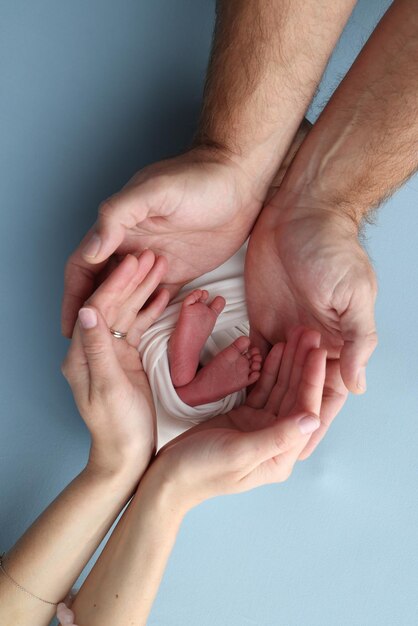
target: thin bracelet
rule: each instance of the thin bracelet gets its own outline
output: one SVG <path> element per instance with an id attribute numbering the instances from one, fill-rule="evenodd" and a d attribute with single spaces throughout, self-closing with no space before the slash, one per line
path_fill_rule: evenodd
<path id="1" fill-rule="evenodd" d="M 6 553 L 4 553 L 0 555 L 0 569 L 9 579 L 13 584 L 30 596 L 40 601 L 49 605 L 57 606 L 59 604 L 57 603 L 48 601 L 41 598 L 30 592 L 23 587 L 12 578 L 5 570 L 3 564 L 3 559 Z"/>

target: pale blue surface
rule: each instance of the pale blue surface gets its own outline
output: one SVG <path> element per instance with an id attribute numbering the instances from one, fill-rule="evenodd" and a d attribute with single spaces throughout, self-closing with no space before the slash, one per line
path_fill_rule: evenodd
<path id="1" fill-rule="evenodd" d="M 64 261 L 95 217 L 98 202 L 117 189 L 142 165 L 183 148 L 191 136 L 196 121 L 213 22 L 213 3 L 207 0 L 141 0 L 0 1 L 0 74 L 1 304 L 0 311 L 1 345 L 0 548 L 7 549 L 39 513 L 84 465 L 89 438 L 58 368 L 68 345 L 58 332 Z M 368 229 L 368 248 L 376 267 L 381 288 L 376 309 L 381 342 L 368 370 L 369 391 L 365 397 L 350 399 L 315 456 L 298 467 L 288 484 L 263 488 L 248 494 L 210 501 L 191 513 L 185 522 L 148 624 L 156 626 L 417 626 L 418 548 L 417 378 L 418 326 L 416 322 L 418 249 L 416 245 L 418 181 L 415 177 L 380 212 L 377 226 Z M 388 2 L 366 0 L 360 4 L 332 60 L 311 114 L 316 114 L 350 64 Z"/>

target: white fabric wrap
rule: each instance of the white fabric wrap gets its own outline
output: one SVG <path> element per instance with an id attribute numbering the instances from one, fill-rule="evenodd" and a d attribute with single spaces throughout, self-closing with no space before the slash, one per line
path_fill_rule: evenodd
<path id="1" fill-rule="evenodd" d="M 234 393 L 218 401 L 194 407 L 185 404 L 177 394 L 171 380 L 167 350 L 168 341 L 177 321 L 182 302 L 186 294 L 197 288 L 207 289 L 211 300 L 218 294 L 226 299 L 226 307 L 219 316 L 214 330 L 202 351 L 201 364 L 203 365 L 209 361 L 220 351 L 232 343 L 237 337 L 250 334 L 245 299 L 243 271 L 246 246 L 243 246 L 235 255 L 220 267 L 186 285 L 172 301 L 158 321 L 144 334 L 138 347 L 145 371 L 148 376 L 156 407 L 158 436 L 158 449 L 169 441 L 194 425 L 206 420 L 215 415 L 226 412 L 239 405 L 245 400 L 245 390 Z"/>

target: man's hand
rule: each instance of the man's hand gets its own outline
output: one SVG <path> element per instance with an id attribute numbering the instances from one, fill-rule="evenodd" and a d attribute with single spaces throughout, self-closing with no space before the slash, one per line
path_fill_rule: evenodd
<path id="1" fill-rule="evenodd" d="M 122 190 L 101 204 L 97 222 L 68 260 L 65 273 L 65 288 L 62 313 L 62 331 L 67 336 L 71 335 L 78 311 L 94 289 L 96 277 L 102 271 L 112 253 L 123 255 L 131 253 L 137 256 L 146 248 L 150 248 L 157 254 L 164 254 L 169 268 L 166 278 L 166 285 L 172 295 L 184 284 L 220 265 L 236 252 L 248 236 L 261 207 L 263 198 L 248 174 L 233 158 L 213 149 L 197 148 L 175 158 L 151 165 L 137 173 Z"/>
<path id="2" fill-rule="evenodd" d="M 138 253 L 147 246 L 164 255 L 169 263 L 168 285 L 171 295 L 183 284 L 219 265 L 231 256 L 246 239 L 257 216 L 273 178 L 285 157 L 319 81 L 332 50 L 354 5 L 355 0 L 341 0 L 335 8 L 330 1 L 313 4 L 298 0 L 289 3 L 255 0 L 251 2 L 219 0 L 212 52 L 205 88 L 203 107 L 195 142 L 197 147 L 183 155 L 151 166 L 138 173 L 121 192 L 101 204 L 97 226 L 90 231 L 67 263 L 62 318 L 62 333 L 71 336 L 77 312 L 94 289 L 96 277 L 113 253 Z"/>
<path id="3" fill-rule="evenodd" d="M 355 224 L 349 217 L 326 210 L 305 210 L 288 212 L 277 205 L 283 195 L 279 192 L 268 206 L 262 212 L 251 236 L 246 261 L 246 278 L 247 300 L 253 342 L 265 351 L 273 344 L 285 338 L 292 327 L 299 324 L 319 330 L 322 337 L 322 345 L 328 352 L 327 377 L 321 411 L 321 427 L 312 438 L 302 456 L 306 458 L 324 435 L 329 425 L 344 403 L 348 392 L 361 393 L 366 389 L 365 367 L 377 343 L 377 338 L 373 311 L 377 289 L 375 275 L 365 252 L 360 245 Z"/>
<path id="4" fill-rule="evenodd" d="M 155 471 L 168 480 L 175 490 L 176 510 L 188 509 L 208 498 L 223 494 L 241 492 L 265 484 L 285 481 L 289 477 L 300 454 L 319 425 L 318 415 L 320 410 L 325 378 L 326 351 L 319 348 L 320 334 L 314 331 L 298 327 L 290 331 L 288 343 L 276 343 L 267 356 L 259 379 L 248 396 L 245 404 L 224 415 L 219 415 L 187 431 L 164 446 L 158 453 L 151 472 Z"/>
<path id="5" fill-rule="evenodd" d="M 358 240 L 358 226 L 371 209 L 375 208 L 418 168 L 417 143 L 418 131 L 416 70 L 418 59 L 418 17 L 415 0 L 399 0 L 391 5 L 350 70 L 335 92 L 298 152 L 278 191 L 261 215 L 250 242 L 246 272 L 250 319 L 256 340 L 274 342 L 284 337 L 289 327 L 300 322 L 320 330 L 329 353 L 326 383 L 321 411 L 322 427 L 313 437 L 302 456 L 308 455 L 344 402 L 348 391 L 361 392 L 365 387 L 365 366 L 377 343 L 374 315 L 376 280 L 372 267 Z"/>

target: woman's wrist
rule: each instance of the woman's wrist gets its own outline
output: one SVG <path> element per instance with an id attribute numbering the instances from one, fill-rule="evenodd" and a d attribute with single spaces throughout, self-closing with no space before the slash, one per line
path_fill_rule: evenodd
<path id="1" fill-rule="evenodd" d="M 165 569 L 167 560 L 174 545 L 185 511 L 177 496 L 175 483 L 165 479 L 163 474 L 152 464 L 143 477 L 134 496 L 117 525 L 98 560 L 78 593 L 72 606 L 77 622 L 94 626 L 105 623 L 119 623 L 122 618 L 123 623 L 128 623 L 128 617 L 135 616 L 135 623 L 145 623 Z"/>
<path id="2" fill-rule="evenodd" d="M 7 554 L 5 565 L 9 575 L 32 594 L 49 602 L 58 602 L 63 599 L 136 489 L 136 482 L 131 475 L 124 472 L 106 474 L 94 467 L 87 465 L 37 519 Z M 49 623 L 52 616 L 50 605 L 38 600 L 18 589 L 4 577 L 0 580 L 0 596 L 3 604 L 3 596 L 8 598 L 7 604 L 0 609 L 0 623 L 11 623 L 10 616 L 20 614 L 20 618 L 12 621 L 16 626 L 31 623 Z M 38 564 L 34 570 L 33 563 Z"/>
<path id="3" fill-rule="evenodd" d="M 133 506 L 137 506 L 143 509 L 145 505 L 148 510 L 157 511 L 162 518 L 171 521 L 174 526 L 179 526 L 187 513 L 192 507 L 190 499 L 184 497 L 183 491 L 174 474 L 165 471 L 165 465 L 163 461 L 157 458 L 150 466 L 141 481 L 133 501 Z"/>
<path id="4" fill-rule="evenodd" d="M 134 494 L 140 480 L 143 472 L 139 473 L 135 467 L 127 465 L 123 465 L 117 469 L 103 467 L 89 461 L 81 473 L 87 484 L 98 488 L 105 486 L 109 491 L 119 495 L 120 498 L 125 497 L 126 501 Z"/>
<path id="5" fill-rule="evenodd" d="M 138 446 L 136 445 L 122 451 L 112 452 L 94 444 L 93 441 L 85 469 L 86 474 L 93 480 L 103 480 L 116 485 L 119 484 L 122 488 L 131 486 L 132 490 L 138 484 L 142 477 L 155 453 L 155 446 L 151 441 L 146 447 L 144 443 Z"/>

